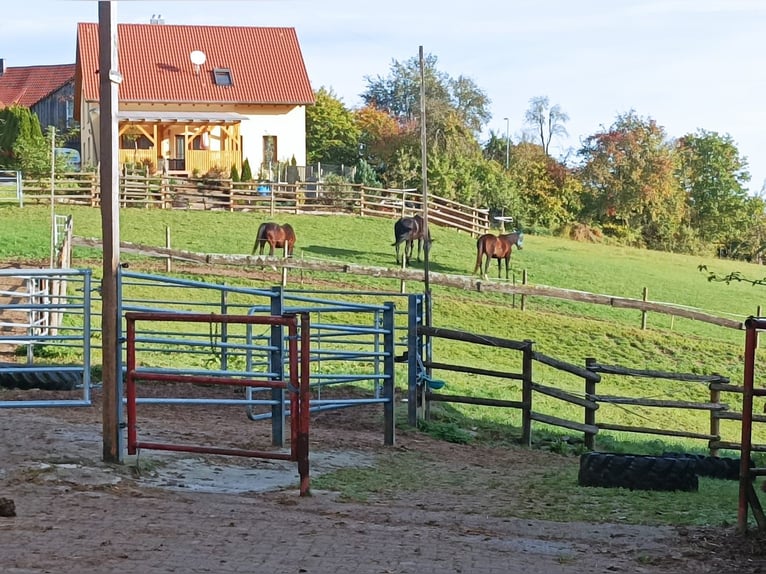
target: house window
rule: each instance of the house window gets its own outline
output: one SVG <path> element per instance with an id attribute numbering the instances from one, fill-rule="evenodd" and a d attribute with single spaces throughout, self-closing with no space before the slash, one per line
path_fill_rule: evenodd
<path id="1" fill-rule="evenodd" d="M 65 122 L 66 128 L 71 128 L 74 123 L 73 113 L 74 109 L 74 102 L 68 98 L 65 102 L 66 112 L 65 110 L 66 117 Z"/>
<path id="2" fill-rule="evenodd" d="M 270 136 L 263 136 L 263 162 L 268 165 L 277 163 L 277 136 Z"/>
<path id="3" fill-rule="evenodd" d="M 129 134 L 123 134 L 120 139 L 120 149 L 137 149 L 146 150 L 154 148 L 152 141 L 143 134 Z"/>
<path id="4" fill-rule="evenodd" d="M 213 70 L 214 80 L 215 84 L 221 86 L 229 86 L 233 85 L 233 81 L 232 77 L 231 70 L 227 68 L 216 68 Z"/>

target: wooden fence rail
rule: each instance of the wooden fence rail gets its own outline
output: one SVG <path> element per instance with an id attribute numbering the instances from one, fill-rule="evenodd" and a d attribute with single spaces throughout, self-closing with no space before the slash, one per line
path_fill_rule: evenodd
<path id="1" fill-rule="evenodd" d="M 521 409 L 522 444 L 531 445 L 531 422 L 538 422 L 584 433 L 585 447 L 594 450 L 596 436 L 602 431 L 645 434 L 705 441 L 711 455 L 717 455 L 721 448 L 737 450 L 741 446 L 735 441 L 722 441 L 720 420 L 742 420 L 742 414 L 732 411 L 729 404 L 721 401 L 721 391 L 742 394 L 742 387 L 729 384 L 729 379 L 719 374 L 703 375 L 688 373 L 676 373 L 647 369 L 638 369 L 615 365 L 602 365 L 592 358 L 586 359 L 585 368 L 535 352 L 531 341 L 515 341 L 496 337 L 419 325 L 417 329 L 417 337 L 411 339 L 408 353 L 422 353 L 425 348 L 424 339 L 429 336 L 433 353 L 435 339 L 447 339 L 473 345 L 489 346 L 522 352 L 522 372 L 510 372 L 424 360 L 420 363 L 427 373 L 410 374 L 409 382 L 418 386 L 410 395 L 417 397 L 416 404 L 410 406 L 410 424 L 416 424 L 417 418 L 429 412 L 428 402 L 444 402 Z M 603 383 L 603 376 L 616 377 L 634 377 L 657 379 L 658 389 L 671 381 L 680 383 L 705 384 L 709 390 L 709 401 L 693 401 L 685 397 L 661 399 L 644 396 L 619 396 L 597 393 L 596 386 Z M 706 413 L 710 432 L 699 432 L 682 428 L 671 428 L 670 424 L 661 427 L 621 424 L 612 420 L 606 414 L 598 415 L 602 405 L 618 405 L 622 408 L 635 407 L 655 409 L 678 409 Z M 479 396 L 481 385 L 477 385 L 477 395 L 453 395 L 446 392 L 435 392 L 427 386 L 433 370 L 464 373 L 504 380 L 521 380 L 520 399 L 503 399 Z M 534 381 L 533 362 L 584 379 L 585 392 L 580 394 Z M 577 421 L 535 411 L 533 397 L 538 393 L 583 408 L 583 421 Z M 754 415 L 753 421 L 766 423 L 766 416 Z M 753 450 L 766 451 L 766 445 L 753 445 Z M 663 417 L 664 422 L 673 421 L 668 417 Z"/>
<path id="2" fill-rule="evenodd" d="M 637 309 L 646 312 L 650 311 L 673 316 L 679 316 L 718 326 L 739 330 L 744 328 L 743 321 L 718 316 L 702 311 L 685 308 L 675 305 L 607 295 L 590 294 L 585 292 L 541 285 L 516 285 L 483 280 L 477 277 L 430 272 L 428 277 L 431 284 L 471 291 L 530 295 Z M 308 260 L 297 258 L 260 257 L 237 254 L 210 254 L 123 242 L 120 247 L 123 252 L 183 261 L 193 261 L 214 265 L 267 266 L 283 269 L 311 270 L 335 273 L 346 273 L 365 276 L 380 277 L 420 282 L 424 281 L 424 271 L 419 269 L 390 268 L 324 261 Z M 76 237 L 74 241 L 76 246 L 101 248 L 101 242 L 96 239 Z M 542 363 L 553 362 L 555 367 L 556 359 L 539 354 L 535 359 Z M 583 368 L 576 365 L 569 368 Z"/>
<path id="3" fill-rule="evenodd" d="M 422 211 L 422 193 L 412 189 L 382 189 L 347 183 L 300 182 L 296 184 L 239 182 L 198 178 L 156 177 L 134 174 L 122 174 L 120 178 L 120 207 L 201 210 L 247 211 L 267 212 L 271 217 L 284 213 L 297 214 L 320 213 L 348 213 L 366 217 L 402 217 Z M 488 210 L 431 195 L 429 201 L 429 222 L 435 225 L 452 228 L 477 236 L 488 232 L 490 228 Z M 100 206 L 100 192 L 97 174 L 91 173 L 65 174 L 54 181 L 53 198 L 58 203 L 95 206 Z M 51 199 L 51 179 L 24 180 L 24 197 L 32 203 L 49 203 Z"/>

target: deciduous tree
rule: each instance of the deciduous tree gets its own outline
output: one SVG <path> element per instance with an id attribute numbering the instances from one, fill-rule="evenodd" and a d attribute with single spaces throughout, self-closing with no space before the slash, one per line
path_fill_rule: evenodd
<path id="1" fill-rule="evenodd" d="M 564 136 L 568 135 L 567 131 L 564 124 L 569 120 L 569 115 L 562 111 L 559 105 L 550 106 L 549 98 L 546 96 L 537 96 L 530 99 L 530 106 L 525 115 L 525 122 L 532 127 L 546 155 L 550 155 L 549 150 L 551 141 L 554 136 Z"/>
<path id="2" fill-rule="evenodd" d="M 307 107 L 306 114 L 306 130 L 307 162 L 312 163 L 320 162 L 334 164 L 354 165 L 359 158 L 360 131 L 354 120 L 354 115 L 332 91 L 322 87 L 315 94 L 315 105 Z"/>
<path id="3" fill-rule="evenodd" d="M 745 158 L 741 157 L 735 144 L 730 136 L 698 129 L 697 133 L 684 135 L 677 141 L 676 148 L 678 159 L 677 176 L 687 196 L 690 224 L 704 241 L 726 243 L 742 235 L 743 230 L 738 227 L 745 213 L 748 194 L 743 185 L 750 180 Z"/>
<path id="4" fill-rule="evenodd" d="M 632 111 L 618 116 L 611 128 L 587 137 L 579 153 L 584 163 L 580 173 L 585 190 L 583 197 L 583 217 L 604 226 L 604 231 L 631 243 L 659 249 L 672 249 L 674 235 L 684 218 L 685 203 L 682 191 L 675 176 L 673 152 L 663 128 L 650 118 L 642 118 Z"/>

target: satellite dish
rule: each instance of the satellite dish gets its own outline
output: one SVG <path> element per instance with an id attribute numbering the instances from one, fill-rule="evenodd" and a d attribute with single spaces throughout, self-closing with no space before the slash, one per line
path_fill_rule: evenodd
<path id="1" fill-rule="evenodd" d="M 190 59 L 194 67 L 195 74 L 199 75 L 200 71 L 200 66 L 205 63 L 206 59 L 205 53 L 199 50 L 195 50 L 190 53 Z"/>
<path id="2" fill-rule="evenodd" d="M 206 54 L 199 50 L 195 50 L 190 53 L 190 60 L 195 66 L 199 66 L 205 63 L 206 59 Z"/>

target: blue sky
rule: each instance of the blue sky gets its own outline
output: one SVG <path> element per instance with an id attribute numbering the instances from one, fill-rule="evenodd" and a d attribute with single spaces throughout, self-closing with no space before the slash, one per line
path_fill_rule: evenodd
<path id="1" fill-rule="evenodd" d="M 526 128 L 523 119 L 531 97 L 546 96 L 569 115 L 568 137 L 554 140 L 551 151 L 556 155 L 573 157 L 583 138 L 611 125 L 618 115 L 634 109 L 640 116 L 654 118 L 672 138 L 701 129 L 730 135 L 750 164 L 750 193 L 758 193 L 766 180 L 766 161 L 763 138 L 766 134 L 766 67 L 763 63 L 766 2 L 760 0 L 474 0 L 470 2 L 391 0 L 384 3 L 359 0 L 163 1 L 123 0 L 115 2 L 118 22 L 147 23 L 153 14 L 160 14 L 167 24 L 295 26 L 314 89 L 330 87 L 349 107 L 358 106 L 368 77 L 387 76 L 393 60 L 403 61 L 418 55 L 419 46 L 438 58 L 438 68 L 454 77 L 467 75 L 490 97 L 493 118 L 487 127 L 504 137 L 508 126 L 511 140 L 517 142 Z M 99 20 L 96 0 L 36 0 L 32 2 L 5 2 L 0 23 L 0 56 L 7 66 L 74 63 L 76 22 Z"/>

